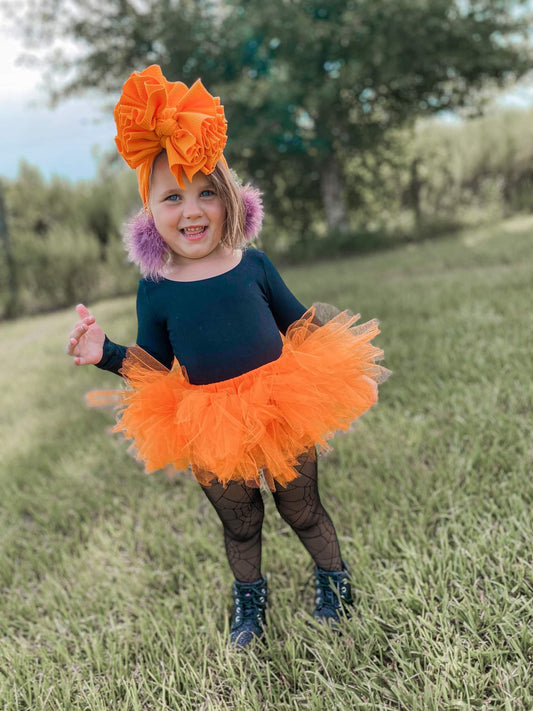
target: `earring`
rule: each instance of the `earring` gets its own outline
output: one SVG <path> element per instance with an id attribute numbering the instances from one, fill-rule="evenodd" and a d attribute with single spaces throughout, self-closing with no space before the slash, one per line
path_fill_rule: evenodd
<path id="1" fill-rule="evenodd" d="M 158 231 L 149 207 L 145 206 L 144 210 L 139 213 L 128 223 L 124 240 L 130 261 L 138 265 L 143 276 L 151 278 L 157 281 L 160 277 L 160 272 L 165 263 L 165 259 L 169 253 L 168 247 Z"/>

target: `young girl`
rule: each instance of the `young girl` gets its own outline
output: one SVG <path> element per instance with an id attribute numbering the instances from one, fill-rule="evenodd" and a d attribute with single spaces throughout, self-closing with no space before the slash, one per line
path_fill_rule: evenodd
<path id="1" fill-rule="evenodd" d="M 138 344 L 128 349 L 109 340 L 84 305 L 76 307 L 80 318 L 70 335 L 68 350 L 76 365 L 93 364 L 122 375 L 130 388 L 118 393 L 122 409 L 115 430 L 134 440 L 136 454 L 149 472 L 169 466 L 192 471 L 222 522 L 227 557 L 235 578 L 231 642 L 241 650 L 263 634 L 268 585 L 261 571 L 261 532 L 264 509 L 260 486 L 268 485 L 281 516 L 295 531 L 315 563 L 317 593 L 314 617 L 337 627 L 353 602 L 347 570 L 332 521 L 320 501 L 317 483 L 316 444 L 325 448 L 335 430 L 342 430 L 377 401 L 377 384 L 387 377 L 388 371 L 376 364 L 383 352 L 369 343 L 379 332 L 376 320 L 354 328 L 355 317 L 344 311 L 323 324 L 289 290 L 265 253 L 243 246 L 260 228 L 262 213 L 257 191 L 239 186 L 222 154 L 226 141 L 226 122 L 221 104 L 198 81 L 189 89 L 181 82 L 168 82 L 156 64 L 130 76 L 115 110 L 118 150 L 137 174 L 145 211 L 130 225 L 129 254 L 143 272 L 137 293 Z M 106 392 L 89 394 L 89 404 L 96 405 L 106 401 Z"/>

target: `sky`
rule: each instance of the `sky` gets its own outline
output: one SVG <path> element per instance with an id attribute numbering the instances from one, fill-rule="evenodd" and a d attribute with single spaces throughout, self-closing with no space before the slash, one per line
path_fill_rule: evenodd
<path id="1" fill-rule="evenodd" d="M 39 88 L 42 73 L 37 69 L 29 69 L 18 64 L 17 59 L 23 51 L 22 42 L 4 27 L 0 25 L 0 135 L 2 139 L 0 154 L 0 176 L 15 178 L 22 159 L 38 167 L 47 180 L 54 174 L 72 180 L 91 179 L 95 176 L 97 163 L 93 155 L 93 150 L 107 151 L 114 148 L 115 127 L 111 112 L 103 110 L 104 101 L 103 97 L 83 97 L 62 102 L 55 110 L 47 108 L 47 96 L 43 88 Z M 533 105 L 533 85 L 526 85 L 501 97 L 499 103 L 509 106 L 526 107 Z"/>
<path id="2" fill-rule="evenodd" d="M 93 156 L 93 149 L 96 145 L 100 150 L 111 150 L 114 145 L 115 127 L 111 112 L 102 109 L 105 100 L 101 97 L 79 98 L 61 102 L 56 109 L 48 109 L 46 92 L 39 88 L 42 73 L 37 69 L 29 69 L 17 65 L 17 58 L 23 50 L 22 43 L 7 33 L 5 27 L 0 27 L 0 133 L 2 137 L 0 155 L 0 176 L 11 178 L 16 176 L 21 158 L 38 167 L 47 179 L 55 174 L 73 180 L 94 178 L 96 171 L 96 162 Z"/>

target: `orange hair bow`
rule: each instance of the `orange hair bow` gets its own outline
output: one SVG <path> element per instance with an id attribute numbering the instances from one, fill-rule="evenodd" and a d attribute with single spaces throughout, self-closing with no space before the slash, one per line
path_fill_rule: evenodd
<path id="1" fill-rule="evenodd" d="M 158 65 L 152 65 L 139 73 L 133 72 L 124 85 L 122 94 L 114 110 L 117 133 L 115 140 L 118 150 L 130 167 L 136 168 L 140 194 L 144 204 L 148 204 L 149 182 L 152 162 L 162 149 L 166 150 L 170 169 L 180 186 L 184 188 L 183 173 L 190 182 L 199 170 L 206 174 L 212 173 L 220 159 L 225 160 L 222 154 L 227 140 L 226 132 L 227 122 L 219 98 L 212 96 L 198 79 L 189 89 L 183 82 L 170 82 L 165 79 Z"/>

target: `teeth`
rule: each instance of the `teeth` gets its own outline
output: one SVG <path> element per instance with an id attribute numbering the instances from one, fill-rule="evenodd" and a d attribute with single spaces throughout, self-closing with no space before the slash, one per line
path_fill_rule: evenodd
<path id="1" fill-rule="evenodd" d="M 186 232 L 188 234 L 198 234 L 204 231 L 205 228 L 203 227 L 195 227 L 193 228 L 184 228 L 184 232 Z"/>

